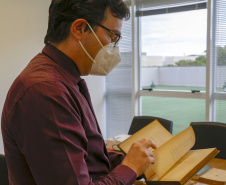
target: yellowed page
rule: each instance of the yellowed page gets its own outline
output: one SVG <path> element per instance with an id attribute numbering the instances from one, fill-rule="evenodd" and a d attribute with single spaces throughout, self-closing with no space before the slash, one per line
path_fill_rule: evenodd
<path id="1" fill-rule="evenodd" d="M 191 150 L 186 153 L 167 173 L 159 180 L 162 181 L 181 181 L 181 184 L 183 184 L 205 165 L 208 161 L 214 157 L 218 152 L 216 148 L 209 148 L 207 149 Z"/>
<path id="2" fill-rule="evenodd" d="M 176 162 L 190 150 L 195 143 L 195 135 L 193 130 L 191 126 L 186 129 L 177 135 L 175 136 L 166 143 L 161 146 L 154 151 L 155 157 L 156 157 L 156 161 L 154 165 L 152 165 L 145 171 L 145 175 L 148 180 L 152 180 L 156 181 L 160 179 Z M 155 173 L 154 175 L 152 174 Z"/>
<path id="3" fill-rule="evenodd" d="M 144 138 L 152 140 L 157 146 L 158 147 L 159 147 L 163 144 L 169 140 L 174 136 L 160 124 L 158 120 L 155 120 L 137 132 L 127 139 L 118 145 L 125 153 L 127 153 L 132 144 L 138 140 Z M 153 150 L 151 147 L 150 150 Z"/>

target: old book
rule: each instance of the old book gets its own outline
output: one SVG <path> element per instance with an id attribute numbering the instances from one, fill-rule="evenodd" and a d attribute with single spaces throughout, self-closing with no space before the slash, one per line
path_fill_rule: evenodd
<path id="1" fill-rule="evenodd" d="M 199 182 L 204 183 L 212 184 L 217 185 L 226 185 L 226 170 L 215 168 L 210 168 L 209 170 L 199 176 Z"/>
<path id="2" fill-rule="evenodd" d="M 158 148 L 153 151 L 155 155 L 156 159 L 155 164 L 150 166 L 144 173 L 146 179 L 146 183 L 151 185 L 158 184 L 184 184 L 196 173 L 209 161 L 215 156 L 218 152 L 216 148 L 203 149 L 197 150 L 189 150 L 194 146 L 195 142 L 195 135 L 193 130 L 191 126 L 184 130 L 180 133 L 178 135 L 174 136 L 169 132 L 156 120 L 155 120 L 143 128 L 121 143 L 119 144 L 119 148 L 126 154 L 133 143 L 140 139 L 144 138 L 152 140 L 156 144 Z M 151 147 L 150 150 L 154 150 Z"/>
<path id="3" fill-rule="evenodd" d="M 194 180 L 199 180 L 200 176 L 213 167 L 211 166 L 206 165 L 201 169 L 193 176 L 192 177 L 191 179 Z"/>

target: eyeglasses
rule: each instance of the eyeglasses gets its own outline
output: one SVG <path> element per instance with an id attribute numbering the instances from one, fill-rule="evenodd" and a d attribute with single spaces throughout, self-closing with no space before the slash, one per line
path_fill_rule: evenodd
<path id="1" fill-rule="evenodd" d="M 103 28 L 113 34 L 114 36 L 112 39 L 112 40 L 114 43 L 114 47 L 118 46 L 119 41 L 121 40 L 122 36 L 109 29 L 102 25 L 98 23 L 97 24 L 97 25 Z"/>

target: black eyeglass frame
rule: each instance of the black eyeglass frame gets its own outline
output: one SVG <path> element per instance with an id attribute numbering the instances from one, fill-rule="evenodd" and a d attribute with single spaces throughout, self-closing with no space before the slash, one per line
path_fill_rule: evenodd
<path id="1" fill-rule="evenodd" d="M 122 39 L 122 36 L 118 34 L 104 26 L 99 23 L 97 23 L 97 25 L 108 31 L 113 34 L 117 36 L 118 37 L 114 44 L 114 47 L 118 46 L 119 41 Z"/>

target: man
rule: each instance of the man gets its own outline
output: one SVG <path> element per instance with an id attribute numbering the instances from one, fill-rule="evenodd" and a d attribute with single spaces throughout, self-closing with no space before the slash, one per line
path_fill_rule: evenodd
<path id="1" fill-rule="evenodd" d="M 122 18 L 129 18 L 129 10 L 121 0 L 53 0 L 50 6 L 48 30 L 45 39 L 45 46 L 42 52 L 35 56 L 14 82 L 7 96 L 2 115 L 2 131 L 5 151 L 9 172 L 10 184 L 17 185 L 73 185 L 102 184 L 106 185 L 123 184 L 127 185 L 132 184 L 137 177 L 141 175 L 150 164 L 154 163 L 154 154 L 147 148 L 151 147 L 156 148 L 155 144 L 148 140 L 143 139 L 133 144 L 126 157 L 119 154 L 107 152 L 103 138 L 95 116 L 91 101 L 84 81 L 80 76 L 92 74 L 99 75 L 107 75 L 120 60 L 117 44 L 121 36 Z"/>

